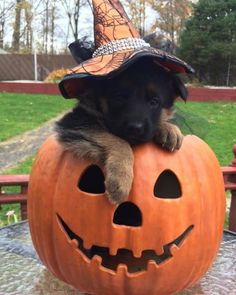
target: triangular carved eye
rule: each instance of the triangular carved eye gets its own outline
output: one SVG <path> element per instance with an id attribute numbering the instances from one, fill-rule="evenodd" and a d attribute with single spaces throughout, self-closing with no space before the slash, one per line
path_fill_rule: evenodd
<path id="1" fill-rule="evenodd" d="M 91 165 L 86 169 L 80 178 L 78 183 L 78 187 L 81 191 L 94 194 L 101 194 L 105 193 L 105 188 L 104 179 L 105 181 L 104 175 L 102 171 L 99 167 L 95 165 Z"/>
<path id="2" fill-rule="evenodd" d="M 179 181 L 176 175 L 170 170 L 164 170 L 159 176 L 155 184 L 154 189 L 154 195 L 159 198 L 172 199 L 178 198 L 181 197 L 182 193 L 181 186 Z"/>

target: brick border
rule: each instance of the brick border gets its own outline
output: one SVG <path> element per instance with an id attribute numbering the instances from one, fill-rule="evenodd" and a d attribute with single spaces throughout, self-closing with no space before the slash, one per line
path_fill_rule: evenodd
<path id="1" fill-rule="evenodd" d="M 59 95 L 60 95 L 59 89 L 57 84 L 52 83 L 36 82 L 0 82 L 0 92 L 4 92 L 21 93 L 40 94 Z"/>
<path id="2" fill-rule="evenodd" d="M 52 83 L 36 82 L 0 82 L 0 92 L 26 93 L 39 94 L 60 95 L 59 89 L 57 84 Z M 189 87 L 189 96 L 188 100 L 193 101 L 231 101 L 236 102 L 236 88 L 218 88 L 196 87 Z"/>
<path id="3" fill-rule="evenodd" d="M 189 87 L 189 100 L 192 101 L 232 101 L 236 102 L 236 88 L 219 88 L 195 87 Z"/>

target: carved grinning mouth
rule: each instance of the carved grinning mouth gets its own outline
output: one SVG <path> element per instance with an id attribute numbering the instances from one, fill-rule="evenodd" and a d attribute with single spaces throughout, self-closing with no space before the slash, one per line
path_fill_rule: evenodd
<path id="1" fill-rule="evenodd" d="M 106 268 L 113 271 L 117 270 L 118 265 L 125 264 L 129 273 L 134 273 L 146 270 L 148 265 L 149 261 L 155 261 L 156 265 L 160 265 L 169 259 L 174 256 L 173 252 L 179 249 L 184 240 L 185 240 L 192 230 L 194 226 L 190 225 L 181 235 L 171 242 L 163 246 L 163 253 L 158 256 L 154 250 L 146 250 L 142 251 L 141 257 L 135 258 L 131 250 L 123 249 L 118 249 L 117 254 L 115 255 L 109 255 L 109 247 L 103 247 L 94 245 L 89 249 L 84 248 L 83 243 L 83 239 L 74 233 L 68 226 L 61 217 L 57 214 L 58 221 L 62 226 L 67 236 L 75 243 L 76 243 L 77 247 L 85 256 L 91 260 L 95 255 L 101 256 L 101 265 Z"/>

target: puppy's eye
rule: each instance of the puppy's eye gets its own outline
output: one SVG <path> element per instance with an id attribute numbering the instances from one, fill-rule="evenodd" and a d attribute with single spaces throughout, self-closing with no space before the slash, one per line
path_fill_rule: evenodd
<path id="1" fill-rule="evenodd" d="M 149 101 L 149 105 L 152 107 L 159 107 L 160 105 L 160 101 L 158 97 L 152 97 Z"/>
<path id="2" fill-rule="evenodd" d="M 124 92 L 120 92 L 118 93 L 114 93 L 114 95 L 112 97 L 113 104 L 118 105 L 116 106 L 121 106 L 126 103 L 129 97 L 128 93 Z"/>

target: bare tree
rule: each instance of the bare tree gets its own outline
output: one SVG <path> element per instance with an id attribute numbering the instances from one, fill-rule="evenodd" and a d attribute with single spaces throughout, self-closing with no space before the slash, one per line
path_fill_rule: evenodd
<path id="1" fill-rule="evenodd" d="M 54 45 L 55 29 L 56 12 L 56 2 L 57 2 L 56 0 L 52 0 L 51 7 L 51 11 L 50 28 L 50 37 L 51 41 L 50 52 L 52 54 L 54 54 Z"/>
<path id="2" fill-rule="evenodd" d="M 57 10 L 58 0 L 42 0 L 43 8 L 41 22 L 42 20 L 43 32 L 43 52 L 47 54 L 50 53 L 50 54 L 54 54 L 55 48 L 55 37 L 56 25 L 56 21 L 58 18 Z"/>
<path id="3" fill-rule="evenodd" d="M 76 40 L 78 39 L 79 31 L 79 20 L 81 7 L 85 5 L 85 4 L 89 4 L 91 8 L 91 6 L 90 2 L 87 0 L 60 0 L 68 17 L 69 27 L 73 35 L 75 41 Z"/>
<path id="4" fill-rule="evenodd" d="M 18 52 L 21 50 L 25 52 L 31 52 L 32 48 L 32 21 L 33 17 L 32 10 L 32 4 L 30 1 L 22 0 L 16 0 L 15 7 L 15 19 L 13 27 L 12 49 L 14 52 Z"/>
<path id="5" fill-rule="evenodd" d="M 43 32 L 43 50 L 47 55 L 48 51 L 48 47 L 49 31 L 49 6 L 50 0 L 44 0 L 43 3 L 44 7 L 43 20 L 42 18 Z"/>
<path id="6" fill-rule="evenodd" d="M 12 49 L 14 52 L 18 52 L 20 48 L 20 38 L 21 22 L 21 18 L 22 4 L 24 0 L 16 0 L 15 11 L 15 19 L 13 29 L 13 36 L 12 45 Z"/>
<path id="7" fill-rule="evenodd" d="M 25 24 L 21 34 L 22 42 L 22 46 L 27 53 L 32 51 L 32 24 L 33 16 L 32 9 L 32 5 L 30 2 L 26 1 L 25 2 L 23 7 L 24 11 L 24 14 Z"/>
<path id="8" fill-rule="evenodd" d="M 14 6 L 14 1 L 9 1 L 3 0 L 1 1 L 0 2 L 0 48 L 2 48 L 4 47 L 4 43 L 5 31 L 6 23 L 10 16 L 10 13 Z"/>
<path id="9" fill-rule="evenodd" d="M 191 15 L 192 11 L 192 1 L 188 0 L 146 0 L 150 3 L 152 7 L 158 14 L 156 21 L 153 26 L 153 30 L 159 30 L 161 34 L 165 35 L 166 37 L 170 39 L 173 44 L 177 44 L 179 35 L 184 26 L 186 19 Z"/>
<path id="10" fill-rule="evenodd" d="M 143 37 L 145 35 L 146 27 L 145 29 L 146 13 L 147 1 L 145 0 L 139 0 L 135 1 L 131 0 L 126 0 L 128 1 L 123 1 L 125 6 L 126 2 L 128 5 L 130 18 L 131 18 L 133 23 L 137 29 L 138 29 L 141 36 Z"/>

